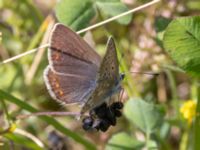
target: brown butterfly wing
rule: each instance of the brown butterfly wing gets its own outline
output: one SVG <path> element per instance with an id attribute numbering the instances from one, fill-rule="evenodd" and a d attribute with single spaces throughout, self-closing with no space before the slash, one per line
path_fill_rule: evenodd
<path id="1" fill-rule="evenodd" d="M 112 90 L 115 88 L 116 84 L 119 80 L 119 64 L 117 56 L 117 53 L 114 41 L 112 37 L 110 37 L 107 44 L 107 50 L 105 55 L 101 63 L 99 71 L 98 70 L 97 84 L 95 89 L 91 96 L 90 96 L 88 101 L 86 102 L 81 111 L 82 114 L 91 109 L 96 107 L 100 105 L 104 102 L 110 97 L 108 96 L 112 96 Z"/>
<path id="2" fill-rule="evenodd" d="M 53 98 L 66 103 L 74 103 L 83 102 L 95 87 L 95 81 L 100 62 L 100 57 L 81 37 L 72 31 L 68 28 L 61 24 L 56 24 L 52 32 L 50 40 L 50 46 L 48 54 L 49 62 L 50 65 L 47 67 L 44 73 L 44 77 L 46 85 L 50 93 Z"/>
<path id="3" fill-rule="evenodd" d="M 98 70 L 99 67 L 95 64 L 88 62 L 85 61 L 67 54 L 68 53 L 64 53 L 54 50 L 55 49 L 50 49 L 49 52 L 51 59 L 50 64 L 55 72 L 56 72 L 73 75 L 83 76 L 87 76 L 91 78 L 93 80 L 95 79 L 97 74 Z"/>
<path id="4" fill-rule="evenodd" d="M 72 76 L 65 74 L 60 74 L 52 70 L 50 66 L 48 66 L 44 72 L 44 77 L 47 88 L 48 89 L 50 94 L 52 97 L 53 98 L 59 101 L 63 102 L 67 104 L 76 103 L 83 103 L 87 98 L 90 94 L 92 90 L 93 90 L 95 86 L 95 81 L 94 83 L 91 79 L 90 81 L 90 77 L 84 76 L 83 77 L 77 76 Z"/>
<path id="5" fill-rule="evenodd" d="M 101 63 L 100 68 L 98 72 L 98 81 L 100 82 L 104 81 L 105 82 L 112 82 L 118 80 L 119 76 L 119 64 L 117 56 L 116 46 L 115 45 L 114 40 L 111 36 L 108 40 L 107 45 L 107 50 L 105 55 Z M 106 80 L 108 81 L 105 81 Z"/>
<path id="6" fill-rule="evenodd" d="M 72 62 L 76 59 L 77 60 L 79 60 L 79 62 L 83 62 L 86 64 L 91 65 L 97 68 L 99 67 L 101 59 L 99 55 L 83 40 L 80 36 L 71 30 L 67 27 L 59 23 L 54 26 L 54 27 L 50 40 L 50 50 L 48 56 L 50 64 L 52 65 L 55 70 L 56 71 L 61 72 L 65 72 L 69 73 L 69 71 L 67 67 L 64 69 L 60 69 L 60 66 L 69 66 L 74 64 L 69 64 Z M 70 63 L 69 62 L 69 57 L 71 57 Z M 68 58 L 66 60 L 66 56 L 67 54 Z"/>

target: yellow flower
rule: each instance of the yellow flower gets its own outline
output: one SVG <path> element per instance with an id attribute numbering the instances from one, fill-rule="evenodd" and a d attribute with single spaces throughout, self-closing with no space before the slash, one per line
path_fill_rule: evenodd
<path id="1" fill-rule="evenodd" d="M 9 128 L 8 131 L 10 132 L 14 132 L 17 127 L 16 128 L 16 124 L 12 124 Z"/>
<path id="2" fill-rule="evenodd" d="M 195 101 L 193 100 L 189 100 L 185 102 L 184 102 L 180 109 L 180 112 L 183 116 L 188 122 L 190 125 L 192 121 L 196 114 L 196 105 L 197 105 Z"/>

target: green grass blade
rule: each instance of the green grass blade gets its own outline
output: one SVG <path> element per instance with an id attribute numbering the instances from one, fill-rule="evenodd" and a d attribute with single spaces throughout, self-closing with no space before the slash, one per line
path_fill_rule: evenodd
<path id="1" fill-rule="evenodd" d="M 199 143 L 200 135 L 200 127 L 199 129 L 200 121 L 200 114 L 199 116 L 200 112 L 200 86 L 198 86 L 197 89 L 197 94 L 198 98 L 197 105 L 196 114 L 197 114 L 195 119 L 194 130 L 194 150 L 199 150 L 200 148 L 200 141 Z"/>
<path id="2" fill-rule="evenodd" d="M 44 116 L 40 116 L 42 117 L 38 117 L 41 119 L 50 125 L 51 125 L 56 129 L 67 136 L 70 137 L 79 143 L 83 145 L 86 149 L 91 150 L 97 149 L 96 148 L 96 146 L 90 142 L 79 135 L 64 127 L 64 126 L 54 119 L 50 117 Z M 7 93 L 2 90 L 0 90 L 0 99 L 4 99 L 19 106 L 19 107 L 32 113 L 37 112 L 38 112 L 38 110 L 27 103 L 26 103 L 19 99 Z"/>

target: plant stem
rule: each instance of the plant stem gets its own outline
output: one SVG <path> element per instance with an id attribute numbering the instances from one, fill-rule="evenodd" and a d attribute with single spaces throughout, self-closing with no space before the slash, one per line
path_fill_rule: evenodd
<path id="1" fill-rule="evenodd" d="M 199 143 L 200 135 L 200 127 L 199 129 L 200 123 L 200 86 L 198 83 L 197 88 L 197 101 L 196 116 L 194 126 L 194 150 L 200 150 L 200 141 Z"/>
<path id="2" fill-rule="evenodd" d="M 0 100 L 2 104 L 2 106 L 4 110 L 6 119 L 8 123 L 8 125 L 11 125 L 12 123 L 11 118 L 8 111 L 7 106 L 4 100 L 2 99 L 0 99 Z"/>

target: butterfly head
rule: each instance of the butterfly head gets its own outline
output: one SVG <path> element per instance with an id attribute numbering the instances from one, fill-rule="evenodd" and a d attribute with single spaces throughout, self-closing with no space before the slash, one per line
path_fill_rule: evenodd
<path id="1" fill-rule="evenodd" d="M 125 74 L 124 73 L 120 73 L 119 81 L 120 80 L 121 81 L 125 78 Z"/>

